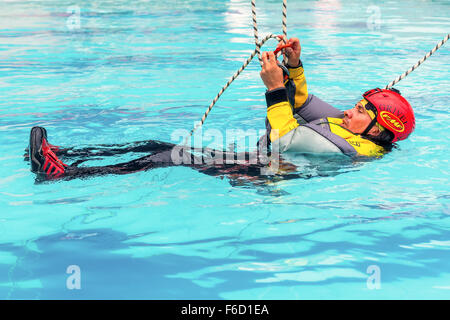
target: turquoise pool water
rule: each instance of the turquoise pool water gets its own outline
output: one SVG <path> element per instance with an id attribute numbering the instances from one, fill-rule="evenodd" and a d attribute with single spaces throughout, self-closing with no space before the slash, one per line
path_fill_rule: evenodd
<path id="1" fill-rule="evenodd" d="M 134 174 L 36 184 L 23 155 L 32 125 L 46 126 L 51 143 L 64 146 L 82 146 L 154 139 L 178 143 L 170 138 L 175 129 L 190 130 L 219 90 L 254 49 L 249 1 L 94 1 L 1 1 L 0 22 L 0 205 L 0 299 L 10 299 L 446 299 L 450 299 L 449 119 L 450 53 L 448 44 L 397 86 L 414 106 L 417 128 L 413 135 L 381 160 L 347 165 L 340 170 L 333 159 L 317 159 L 300 156 L 293 160 L 304 177 L 261 184 L 231 183 L 225 178 L 212 177 L 184 167 L 158 169 Z M 387 84 L 417 61 L 450 31 L 449 1 L 391 1 L 381 6 L 369 1 L 288 1 L 288 35 L 301 38 L 303 61 L 310 91 L 342 110 L 353 106 L 366 89 Z M 221 98 L 208 117 L 204 129 L 263 129 L 265 114 L 264 87 L 259 77 L 259 65 L 256 59 Z M 281 1 L 257 1 L 260 34 L 281 33 Z M 276 43 L 269 41 L 266 48 L 273 49 Z M 69 266 L 79 267 L 73 274 Z"/>

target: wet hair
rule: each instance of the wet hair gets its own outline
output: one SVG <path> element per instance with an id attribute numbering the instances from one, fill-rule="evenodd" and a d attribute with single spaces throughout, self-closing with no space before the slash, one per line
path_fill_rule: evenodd
<path id="1" fill-rule="evenodd" d="M 394 138 L 394 134 L 388 130 L 383 130 L 383 131 L 379 133 L 380 134 L 376 136 L 370 135 L 364 135 L 364 137 L 378 145 L 383 147 L 386 151 L 390 151 L 393 147 L 393 143 L 392 141 Z"/>

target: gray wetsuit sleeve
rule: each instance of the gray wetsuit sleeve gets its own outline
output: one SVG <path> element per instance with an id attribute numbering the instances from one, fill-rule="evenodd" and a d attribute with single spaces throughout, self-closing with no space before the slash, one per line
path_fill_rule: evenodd
<path id="1" fill-rule="evenodd" d="M 318 119 L 326 117 L 341 118 L 343 117 L 343 111 L 340 110 L 334 107 L 312 94 L 309 94 L 307 99 L 301 107 L 294 110 L 294 116 L 299 123 L 308 123 Z"/>

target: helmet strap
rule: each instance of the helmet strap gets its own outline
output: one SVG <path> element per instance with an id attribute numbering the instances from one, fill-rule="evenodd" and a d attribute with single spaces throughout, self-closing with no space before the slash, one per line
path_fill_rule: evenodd
<path id="1" fill-rule="evenodd" d="M 378 112 L 376 108 L 369 102 L 368 102 L 365 107 L 367 109 L 369 109 L 373 111 L 375 115 L 375 116 L 364 131 L 361 135 L 366 136 L 368 133 L 373 127 L 376 124 L 377 120 L 377 116 Z"/>
<path id="2" fill-rule="evenodd" d="M 363 133 L 361 135 L 365 136 L 365 135 L 369 134 L 368 133 L 373 127 L 376 123 L 377 121 L 377 117 L 375 117 L 370 123 Z"/>

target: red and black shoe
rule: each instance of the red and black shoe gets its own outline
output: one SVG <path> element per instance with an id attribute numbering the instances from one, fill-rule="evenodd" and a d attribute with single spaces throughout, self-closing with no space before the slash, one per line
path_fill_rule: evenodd
<path id="1" fill-rule="evenodd" d="M 47 134 L 46 128 L 40 127 L 43 131 L 44 137 L 48 144 L 52 152 L 56 154 L 58 151 L 63 150 L 65 150 L 61 148 L 61 147 L 53 145 L 48 143 Z M 30 148 L 26 146 L 24 156 L 24 160 L 26 161 L 30 160 L 29 155 L 30 157 Z"/>
<path id="2" fill-rule="evenodd" d="M 41 127 L 33 127 L 30 134 L 29 155 L 31 163 L 31 171 L 38 174 L 42 174 L 49 178 L 57 178 L 61 177 L 64 173 L 67 165 L 57 158 L 47 141 L 47 137 L 45 129 Z"/>

